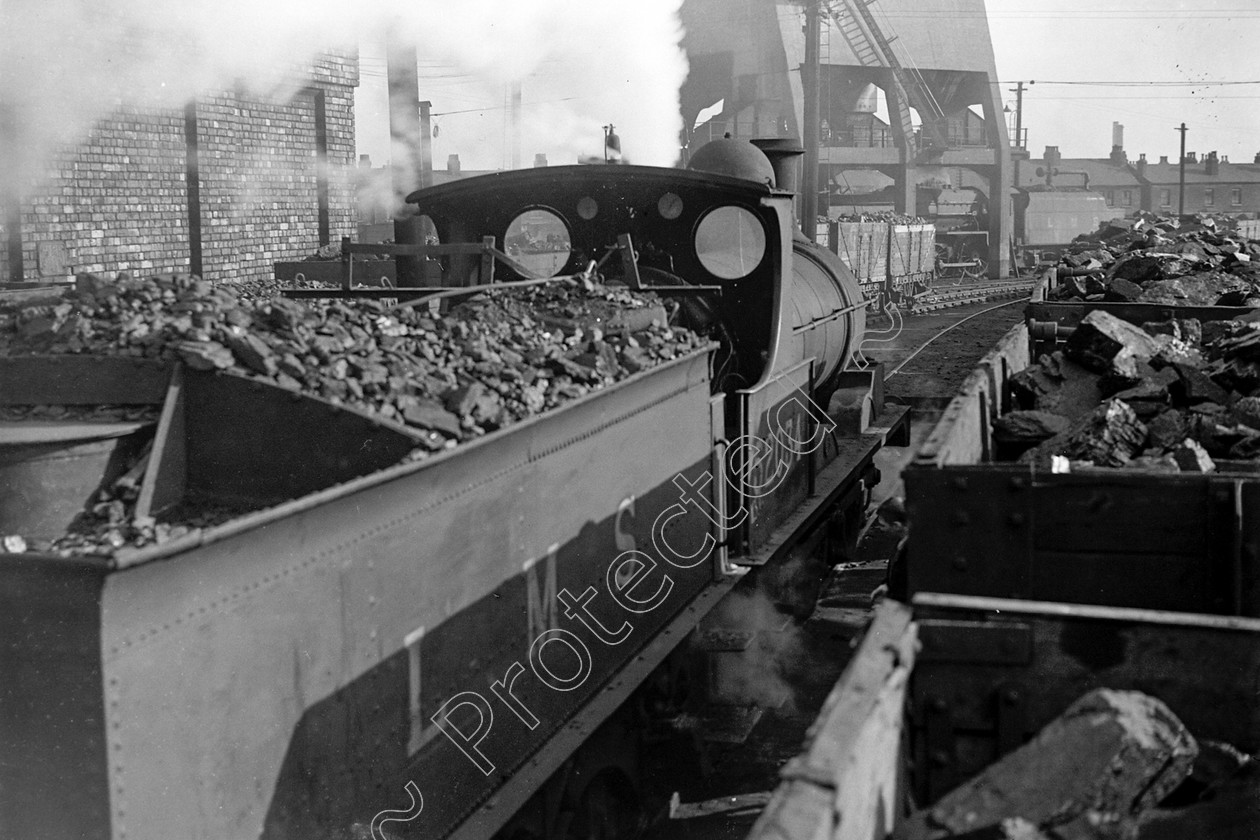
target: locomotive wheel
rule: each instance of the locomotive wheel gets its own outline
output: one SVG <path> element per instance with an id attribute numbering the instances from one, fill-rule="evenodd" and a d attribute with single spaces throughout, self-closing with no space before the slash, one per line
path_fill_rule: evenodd
<path id="1" fill-rule="evenodd" d="M 622 775 L 614 771 L 606 771 L 599 774 L 587 787 L 582 796 L 568 834 L 571 840 L 632 840 L 641 836 L 644 823 L 642 810 L 639 798 L 630 784 Z"/>
<path id="2" fill-rule="evenodd" d="M 982 258 L 976 258 L 976 264 L 963 270 L 965 278 L 980 280 L 986 278 L 988 271 L 987 261 Z"/>

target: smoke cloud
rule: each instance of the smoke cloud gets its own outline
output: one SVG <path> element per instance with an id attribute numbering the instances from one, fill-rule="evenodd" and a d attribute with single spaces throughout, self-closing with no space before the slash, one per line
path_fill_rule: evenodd
<path id="1" fill-rule="evenodd" d="M 736 590 L 726 597 L 709 619 L 724 630 L 756 633 L 751 643 L 737 654 L 730 654 L 738 664 L 725 667 L 721 680 L 721 691 L 732 695 L 725 700 L 781 710 L 785 715 L 797 712 L 797 692 L 788 675 L 798 670 L 806 651 L 802 629 L 777 608 L 771 596 L 761 588 L 747 590 Z"/>
<path id="2" fill-rule="evenodd" d="M 677 95 L 688 69 L 679 44 L 683 32 L 677 15 L 682 0 L 644 0 L 631 4 L 610 0 L 533 0 L 528 3 L 494 1 L 467 4 L 457 9 L 434 1 L 420 4 L 425 10 L 408 22 L 417 26 L 407 31 L 421 51 L 421 64 L 444 62 L 436 75 L 449 74 L 456 78 L 421 80 L 421 97 L 431 100 L 441 131 L 434 144 L 435 159 L 440 167 L 448 153 L 459 153 L 466 168 L 498 168 L 506 163 L 504 86 L 520 81 L 522 90 L 521 162 L 528 167 L 536 153 L 546 154 L 551 163 L 574 163 L 580 155 L 603 155 L 603 125 L 614 124 L 628 156 L 635 163 L 669 166 L 678 160 L 681 120 Z M 367 77 L 362 92 L 369 92 Z"/>
<path id="3" fill-rule="evenodd" d="M 615 123 L 634 162 L 671 165 L 678 153 L 678 89 L 686 74 L 677 10 L 682 0 L 580 0 L 474 0 L 457 4 L 428 0 L 351 3 L 334 0 L 119 0 L 93 3 L 82 0 L 0 0 L 0 142 L 9 177 L 30 180 L 59 148 L 83 140 L 95 122 L 121 105 L 177 108 L 205 91 L 236 87 L 279 100 L 293 95 L 302 77 L 293 73 L 324 48 L 354 49 L 360 41 L 383 41 L 386 31 L 408 35 L 417 46 L 422 64 L 421 96 L 434 102 L 434 111 L 461 110 L 459 102 L 442 102 L 439 89 L 427 90 L 423 69 L 442 61 L 456 73 L 492 92 L 520 80 L 524 91 L 522 161 L 527 166 L 540 151 L 556 162 L 572 162 L 580 153 L 600 153 L 603 124 Z M 440 144 L 451 153 L 467 154 L 472 164 L 496 168 L 503 156 L 502 114 L 496 111 L 484 122 L 449 120 L 452 137 Z"/>

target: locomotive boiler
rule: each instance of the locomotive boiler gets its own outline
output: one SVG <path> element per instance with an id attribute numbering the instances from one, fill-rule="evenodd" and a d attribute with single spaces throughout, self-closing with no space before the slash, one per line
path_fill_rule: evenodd
<path id="1" fill-rule="evenodd" d="M 706 171 L 620 166 L 557 167 L 480 176 L 424 190 L 408 198 L 437 233 L 437 244 L 395 247 L 398 258 L 437 259 L 446 296 L 466 287 L 494 296 L 491 281 L 600 280 L 661 296 L 660 318 L 710 337 L 711 343 L 538 415 L 417 461 L 404 456 L 421 438 L 414 429 L 236 371 L 175 368 L 155 360 L 32 356 L 0 359 L 0 403 L 148 405 L 159 415 L 154 428 L 127 431 L 152 437 L 148 480 L 165 496 L 253 502 L 253 511 L 151 547 L 100 554 L 16 553 L 0 564 L 0 640 L 6 683 L 0 693 L 4 762 L 0 763 L 0 835 L 103 838 L 486 837 L 503 827 L 526 802 L 537 806 L 531 832 L 592 831 L 584 813 L 634 777 L 623 751 L 589 747 L 630 698 L 732 589 L 761 584 L 789 603 L 807 553 L 816 572 L 854 539 L 882 443 L 905 440 L 905 412 L 883 406 L 881 372 L 850 365 L 863 337 L 864 305 L 854 280 L 834 256 L 798 235 L 791 192 L 778 189 L 769 159 L 747 144 L 720 140 Z M 637 330 L 630 318 L 584 319 L 561 311 L 539 314 L 536 327 L 583 338 Z M 61 507 L 78 503 L 67 481 L 35 501 Z M 486 245 L 482 259 L 450 246 Z"/>

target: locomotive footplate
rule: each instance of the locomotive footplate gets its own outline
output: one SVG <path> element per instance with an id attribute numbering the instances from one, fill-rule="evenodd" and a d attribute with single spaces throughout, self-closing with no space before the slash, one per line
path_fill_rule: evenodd
<path id="1" fill-rule="evenodd" d="M 767 541 L 758 549 L 733 561 L 741 566 L 762 566 L 781 559 L 800 541 L 801 535 L 808 534 L 834 510 L 847 508 L 854 503 L 864 504 L 866 492 L 878 483 L 880 473 L 874 464 L 874 456 L 885 443 L 908 439 L 910 408 L 901 406 L 886 406 L 864 435 L 854 438 L 841 438 L 836 441 L 838 456 L 817 475 L 813 492 L 806 501 L 774 530 Z"/>

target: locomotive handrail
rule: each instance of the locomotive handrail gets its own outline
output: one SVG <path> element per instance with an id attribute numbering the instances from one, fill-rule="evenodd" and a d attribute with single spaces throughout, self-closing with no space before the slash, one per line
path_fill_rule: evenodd
<path id="1" fill-rule="evenodd" d="M 380 243 L 352 243 L 344 236 L 341 246 L 341 261 L 346 267 L 341 286 L 337 288 L 315 289 L 281 289 L 282 296 L 302 299 L 335 297 L 405 299 L 412 302 L 473 292 L 494 286 L 522 285 L 520 282 L 494 284 L 494 264 L 499 261 L 522 277 L 529 277 L 529 270 L 496 247 L 494 237 L 483 237 L 481 243 L 455 243 L 444 245 Z M 354 288 L 353 283 L 353 254 L 372 254 L 394 256 L 473 255 L 481 257 L 482 275 L 489 281 L 486 285 L 462 287 L 443 286 Z M 562 279 L 555 276 L 544 280 Z"/>
<path id="2" fill-rule="evenodd" d="M 794 327 L 793 334 L 797 335 L 815 328 L 825 323 L 828 323 L 854 311 L 868 307 L 872 300 L 868 298 L 844 308 L 835 310 L 827 315 L 818 317 L 806 323 Z"/>
<path id="3" fill-rule="evenodd" d="M 343 237 L 341 247 L 342 260 L 347 266 L 342 289 L 350 289 L 353 284 L 353 254 L 382 254 L 391 256 L 474 255 L 482 257 L 482 269 L 488 281 L 493 282 L 494 262 L 501 262 L 520 276 L 528 278 L 529 270 L 496 247 L 494 236 L 483 236 L 480 243 L 453 243 L 445 245 L 382 243 L 352 243 L 348 237 Z"/>
<path id="4" fill-rule="evenodd" d="M 469 294 L 513 288 L 522 288 L 556 282 L 567 282 L 576 283 L 583 275 L 557 275 L 552 277 L 484 284 L 462 287 L 434 287 L 414 290 L 408 300 L 399 303 L 390 309 L 405 308 L 436 300 Z"/>

